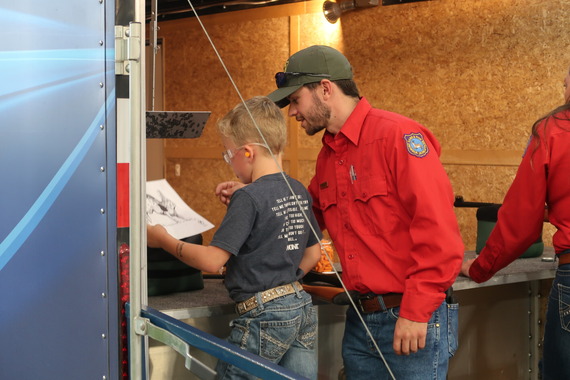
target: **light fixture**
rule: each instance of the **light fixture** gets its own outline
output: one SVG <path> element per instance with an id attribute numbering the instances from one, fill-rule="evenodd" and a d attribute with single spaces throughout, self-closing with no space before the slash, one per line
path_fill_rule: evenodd
<path id="1" fill-rule="evenodd" d="M 335 23 L 340 17 L 342 13 L 349 11 L 356 8 L 360 8 L 373 7 L 378 5 L 378 0 L 348 0 L 337 2 L 326 0 L 323 4 L 323 13 L 325 18 L 331 23 Z"/>

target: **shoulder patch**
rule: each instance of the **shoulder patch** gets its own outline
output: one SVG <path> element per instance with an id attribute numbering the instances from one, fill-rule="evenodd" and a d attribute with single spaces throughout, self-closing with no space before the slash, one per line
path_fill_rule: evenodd
<path id="1" fill-rule="evenodd" d="M 410 134 L 406 134 L 402 137 L 405 140 L 407 149 L 409 154 L 416 157 L 420 158 L 425 156 L 430 152 L 422 134 L 420 133 L 412 133 Z"/>

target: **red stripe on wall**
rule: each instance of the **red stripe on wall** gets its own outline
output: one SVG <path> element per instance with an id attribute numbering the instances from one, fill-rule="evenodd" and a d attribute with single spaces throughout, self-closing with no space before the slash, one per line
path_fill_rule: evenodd
<path id="1" fill-rule="evenodd" d="M 130 163 L 118 163 L 117 166 L 117 228 L 130 227 Z"/>

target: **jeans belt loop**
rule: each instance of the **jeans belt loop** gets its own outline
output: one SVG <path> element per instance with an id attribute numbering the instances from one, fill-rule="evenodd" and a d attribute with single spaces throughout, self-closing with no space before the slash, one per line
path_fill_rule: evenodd
<path id="1" fill-rule="evenodd" d="M 379 296 L 375 297 L 378 301 L 381 309 L 383 312 L 386 311 L 387 311 L 387 309 L 386 305 L 382 296 Z"/>
<path id="2" fill-rule="evenodd" d="M 365 313 L 384 312 L 391 308 L 398 307 L 400 304 L 402 298 L 402 294 L 391 293 L 384 295 L 377 295 L 370 293 L 368 294 L 360 295 L 357 300 L 358 302 L 356 303 L 361 312 Z M 386 299 L 383 297 L 387 297 Z M 390 301 L 387 303 L 386 301 Z"/>
<path id="3" fill-rule="evenodd" d="M 259 309 L 260 312 L 262 312 L 264 308 L 263 303 L 264 305 L 264 301 L 262 296 L 262 292 L 258 292 L 258 293 L 254 295 L 255 301 L 255 307 L 252 308 L 255 309 Z"/>

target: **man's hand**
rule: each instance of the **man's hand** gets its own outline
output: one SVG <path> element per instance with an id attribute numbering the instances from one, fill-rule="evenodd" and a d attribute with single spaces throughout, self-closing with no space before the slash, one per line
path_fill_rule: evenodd
<path id="1" fill-rule="evenodd" d="M 234 181 L 226 181 L 228 182 L 223 182 L 217 185 L 215 190 L 215 194 L 223 204 L 227 206 L 230 202 L 231 197 L 236 190 L 245 186 L 243 183 Z"/>
<path id="2" fill-rule="evenodd" d="M 400 317 L 399 317 L 396 323 L 394 335 L 393 347 L 396 354 L 399 355 L 408 355 L 424 348 L 426 343 L 427 327 L 427 323 L 416 322 Z"/>
<path id="3" fill-rule="evenodd" d="M 162 248 L 161 243 L 163 237 L 169 235 L 165 228 L 161 225 L 147 225 L 147 246 L 153 248 Z"/>
<path id="4" fill-rule="evenodd" d="M 471 277 L 469 275 L 469 271 L 472 264 L 475 260 L 476 259 L 468 259 L 462 263 L 461 270 L 461 274 L 467 277 Z"/>

